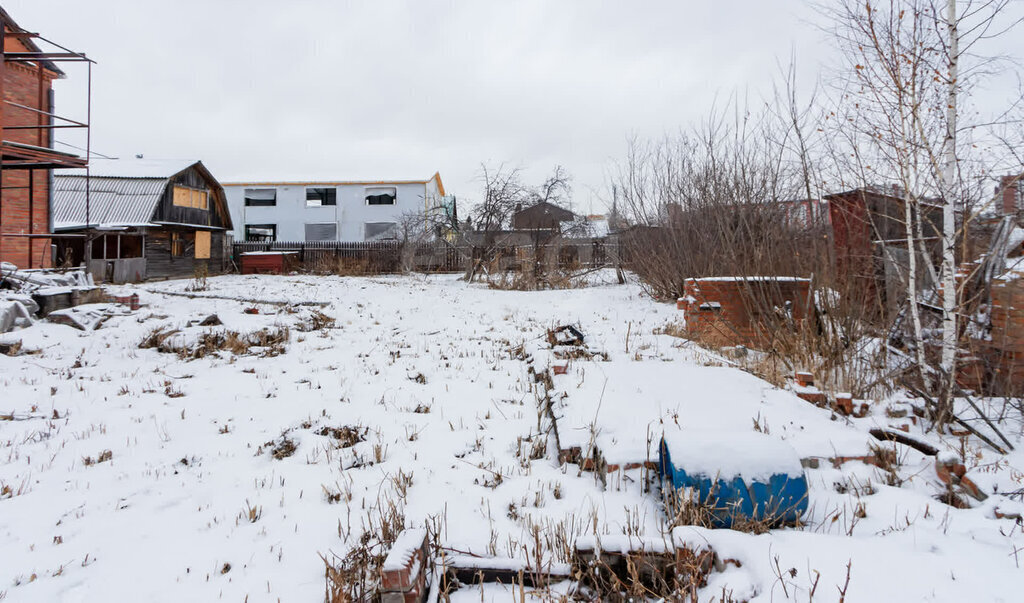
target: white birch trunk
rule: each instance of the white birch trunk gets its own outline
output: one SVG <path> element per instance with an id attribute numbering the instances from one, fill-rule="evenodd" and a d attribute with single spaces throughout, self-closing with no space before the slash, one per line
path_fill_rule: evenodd
<path id="1" fill-rule="evenodd" d="M 947 379 L 946 400 L 950 399 L 955 379 L 955 359 L 957 348 L 957 293 L 955 279 L 955 213 L 957 172 L 956 147 L 957 105 L 959 36 L 957 19 L 956 0 L 947 0 L 947 21 L 949 40 L 948 75 L 947 128 L 944 144 L 945 163 L 941 180 L 943 191 L 942 266 L 941 270 L 943 298 L 941 368 Z"/>
<path id="2" fill-rule="evenodd" d="M 915 214 L 910 192 L 904 190 L 906 243 L 908 252 L 907 296 L 908 306 L 911 317 L 917 362 L 925 388 L 930 390 L 932 381 L 929 374 L 925 351 L 922 325 L 918 303 L 917 292 L 918 273 L 913 221 Z"/>

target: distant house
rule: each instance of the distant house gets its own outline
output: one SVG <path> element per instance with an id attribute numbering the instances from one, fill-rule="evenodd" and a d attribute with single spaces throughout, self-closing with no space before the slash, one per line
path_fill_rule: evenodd
<path id="1" fill-rule="evenodd" d="M 53 223 L 59 261 L 73 265 L 85 263 L 96 279 L 113 282 L 135 282 L 151 278 L 191 277 L 202 271 L 213 274 L 225 271 L 231 262 L 230 235 L 232 222 L 222 187 L 200 161 L 92 160 L 89 179 L 80 169 L 54 175 Z M 59 237 L 84 233 L 94 236 L 91 258 L 85 258 L 85 240 L 80 237 Z"/>
<path id="2" fill-rule="evenodd" d="M 563 231 L 563 223 L 572 223 L 578 219 L 575 213 L 546 201 L 542 201 L 525 208 L 519 208 L 512 214 L 512 230 L 529 231 L 544 231 L 556 233 Z"/>
<path id="3" fill-rule="evenodd" d="M 19 26 L 4 9 L 0 7 L 0 27 L 3 33 L 3 42 L 0 49 L 0 88 L 4 104 L 0 113 L 0 130 L 2 141 L 2 161 L 0 171 L 0 261 L 13 263 L 21 268 L 49 267 L 52 263 L 50 232 L 50 170 L 59 167 L 83 167 L 87 159 L 53 149 L 53 126 L 70 127 L 63 118 L 54 115 L 52 81 L 66 76 L 53 62 L 33 57 L 44 51 L 32 40 L 40 38 L 39 34 L 27 32 Z M 65 53 L 66 60 L 73 54 Z"/>
<path id="4" fill-rule="evenodd" d="M 500 266 L 509 269 L 517 269 L 551 260 L 565 266 L 577 265 L 594 266 L 604 265 L 610 258 L 607 248 L 608 220 L 602 215 L 581 216 L 554 204 L 542 201 L 525 208 L 517 207 L 510 219 L 512 228 L 507 230 L 475 231 L 464 233 L 466 240 L 473 249 L 473 258 L 478 259 L 489 252 L 501 257 Z M 557 252 L 557 257 L 545 258 L 546 254 Z"/>
<path id="5" fill-rule="evenodd" d="M 447 196 L 439 173 L 435 173 L 430 179 L 422 180 L 369 181 L 267 181 L 235 182 L 225 184 L 226 197 L 234 222 L 234 238 L 239 241 L 276 241 L 299 242 L 336 241 L 374 241 L 400 238 L 402 222 L 413 216 L 445 211 L 452 203 Z"/>

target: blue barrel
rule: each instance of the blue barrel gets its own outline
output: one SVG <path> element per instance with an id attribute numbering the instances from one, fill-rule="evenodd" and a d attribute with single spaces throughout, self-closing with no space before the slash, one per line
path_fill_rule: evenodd
<path id="1" fill-rule="evenodd" d="M 798 455 L 788 444 L 775 438 L 754 432 L 714 432 L 679 430 L 664 433 L 659 448 L 659 471 L 666 494 L 676 495 L 681 491 L 708 509 L 714 527 L 729 528 L 738 520 L 766 521 L 772 524 L 791 524 L 797 522 L 808 507 L 808 486 Z"/>

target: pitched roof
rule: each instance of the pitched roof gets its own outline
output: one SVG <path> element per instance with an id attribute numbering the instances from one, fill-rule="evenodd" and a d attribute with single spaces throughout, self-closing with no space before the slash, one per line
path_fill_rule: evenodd
<path id="1" fill-rule="evenodd" d="M 541 201 L 529 206 L 518 210 L 512 215 L 515 217 L 529 217 L 552 216 L 559 221 L 568 221 L 576 219 L 576 214 L 567 209 L 546 201 Z"/>
<path id="2" fill-rule="evenodd" d="M 169 178 L 127 178 L 98 176 L 89 178 L 88 213 L 88 225 L 95 227 L 139 226 L 149 224 L 168 183 Z M 84 228 L 86 224 L 86 179 L 84 175 L 69 175 L 55 174 L 53 181 L 53 230 Z"/>
<path id="3" fill-rule="evenodd" d="M 54 172 L 53 196 L 53 230 L 79 229 L 87 227 L 102 228 L 149 225 L 170 180 L 178 174 L 192 167 L 205 169 L 198 160 L 96 159 L 90 162 L 88 185 L 88 224 L 86 220 L 86 195 L 87 181 L 84 169 L 60 170 Z"/>

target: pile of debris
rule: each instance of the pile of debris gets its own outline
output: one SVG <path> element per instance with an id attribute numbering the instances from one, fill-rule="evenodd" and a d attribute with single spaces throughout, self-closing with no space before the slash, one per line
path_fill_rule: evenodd
<path id="1" fill-rule="evenodd" d="M 95 285 L 91 275 L 82 269 L 62 271 L 44 269 L 32 270 L 20 270 L 16 265 L 0 262 L 0 333 L 29 326 L 36 317 L 41 318 L 79 305 L 107 301 L 104 291 Z"/>

